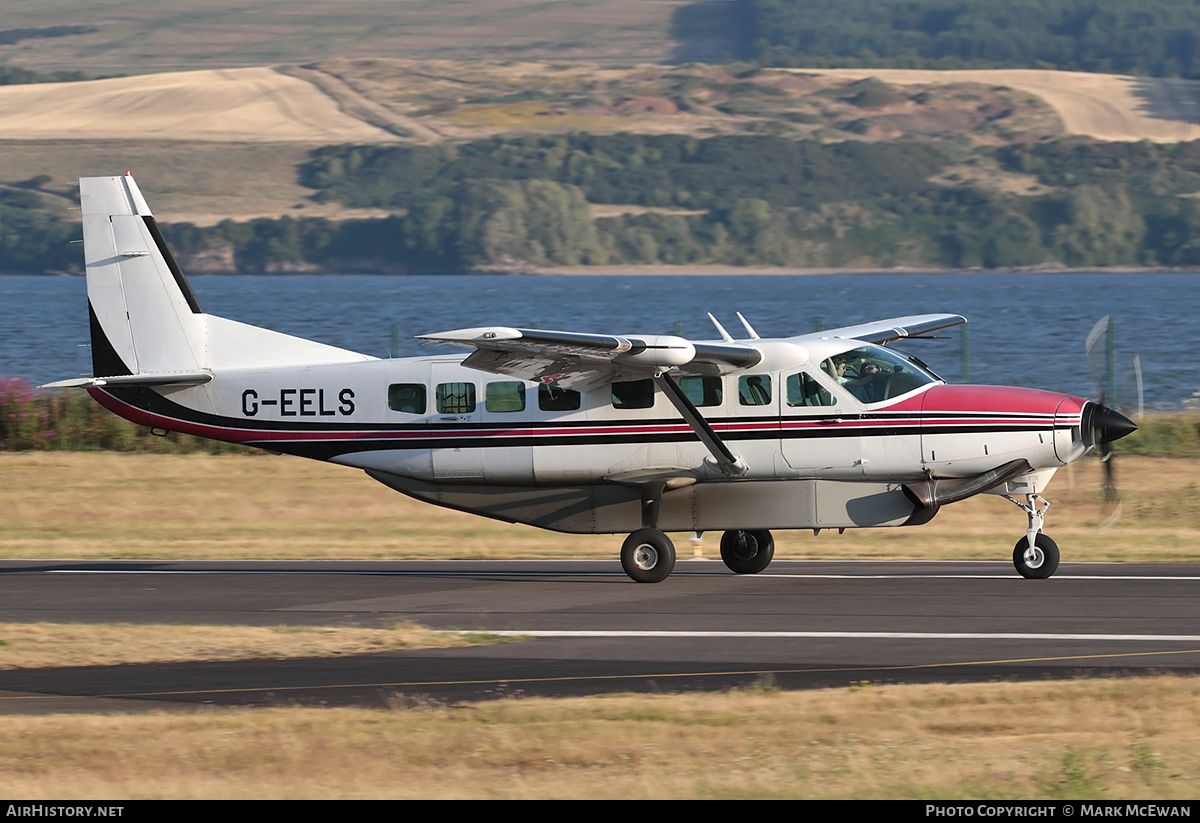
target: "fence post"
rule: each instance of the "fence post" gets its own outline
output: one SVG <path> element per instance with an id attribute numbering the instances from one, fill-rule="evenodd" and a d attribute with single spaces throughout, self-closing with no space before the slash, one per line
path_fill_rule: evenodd
<path id="1" fill-rule="evenodd" d="M 965 384 L 969 382 L 969 342 L 968 323 L 963 323 L 960 332 L 960 383 Z"/>

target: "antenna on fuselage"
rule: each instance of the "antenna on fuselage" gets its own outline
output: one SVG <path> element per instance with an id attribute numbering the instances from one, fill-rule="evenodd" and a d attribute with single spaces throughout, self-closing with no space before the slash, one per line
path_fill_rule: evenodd
<path id="1" fill-rule="evenodd" d="M 714 325 L 724 341 L 729 342 L 734 342 L 734 339 L 717 320 L 710 311 L 707 315 Z"/>
<path id="2" fill-rule="evenodd" d="M 762 339 L 740 312 L 736 312 L 737 316 L 743 325 L 750 337 L 750 339 Z"/>

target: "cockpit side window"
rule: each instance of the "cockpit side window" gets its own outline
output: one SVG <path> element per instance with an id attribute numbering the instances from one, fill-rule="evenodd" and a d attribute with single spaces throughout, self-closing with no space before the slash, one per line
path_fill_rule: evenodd
<path id="1" fill-rule="evenodd" d="M 939 382 L 938 378 L 915 360 L 879 346 L 870 345 L 834 355 L 822 362 L 821 369 L 863 404 L 871 404 L 904 396 L 927 384 Z"/>

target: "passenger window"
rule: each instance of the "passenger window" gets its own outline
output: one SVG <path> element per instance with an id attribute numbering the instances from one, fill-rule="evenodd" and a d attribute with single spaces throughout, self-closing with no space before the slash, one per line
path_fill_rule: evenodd
<path id="1" fill-rule="evenodd" d="M 611 386 L 612 407 L 620 409 L 642 409 L 654 407 L 654 383 L 652 379 L 648 378 L 643 380 L 624 382 L 614 382 Z"/>
<path id="2" fill-rule="evenodd" d="M 489 383 L 485 386 L 485 408 L 488 412 L 501 413 L 519 412 L 525 410 L 525 399 L 524 384 L 516 381 L 506 381 Z"/>
<path id="3" fill-rule="evenodd" d="M 581 405 L 581 396 L 579 392 L 544 383 L 538 386 L 538 399 L 539 409 L 546 411 L 569 411 L 578 410 Z"/>
<path id="4" fill-rule="evenodd" d="M 802 372 L 788 376 L 786 383 L 787 401 L 788 406 L 831 406 L 836 404 L 836 400 L 829 392 L 806 373 Z"/>
<path id="5" fill-rule="evenodd" d="M 740 377 L 738 385 L 740 406 L 763 406 L 771 404 L 771 379 L 769 375 L 751 375 Z"/>
<path id="6" fill-rule="evenodd" d="M 720 406 L 723 401 L 723 378 L 712 376 L 690 376 L 679 379 L 680 388 L 692 403 L 697 407 Z"/>
<path id="7" fill-rule="evenodd" d="M 391 384 L 388 389 L 388 408 L 393 411 L 422 415 L 426 413 L 426 386 L 422 384 Z"/>
<path id="8" fill-rule="evenodd" d="M 473 383 L 460 382 L 439 384 L 436 389 L 436 407 L 438 413 L 447 414 L 465 414 L 474 412 L 476 407 L 475 387 Z"/>

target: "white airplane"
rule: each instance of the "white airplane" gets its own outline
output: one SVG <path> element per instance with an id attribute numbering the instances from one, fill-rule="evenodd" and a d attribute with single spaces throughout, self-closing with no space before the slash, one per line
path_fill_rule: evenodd
<path id="1" fill-rule="evenodd" d="M 438 505 L 566 533 L 629 533 L 620 552 L 624 570 L 636 582 L 662 582 L 674 568 L 676 550 L 665 532 L 722 530 L 721 557 L 734 573 L 760 573 L 774 556 L 771 529 L 834 529 L 911 526 L 931 521 L 941 507 L 980 493 L 1002 494 L 1025 512 L 1028 526 L 1012 552 L 1016 570 L 1026 578 L 1048 578 L 1059 565 L 1059 548 L 1042 531 L 1049 502 L 1040 496 L 1058 468 L 1137 428 L 1113 409 L 1070 395 L 1022 388 L 948 385 L 919 361 L 884 346 L 965 322 L 954 313 L 913 316 L 781 339 L 761 339 L 739 313 L 749 339 L 735 340 L 713 319 L 723 340 L 704 343 L 666 335 L 626 336 L 490 327 L 422 334 L 421 339 L 473 350 L 468 354 L 381 359 L 205 314 L 176 263 L 131 175 L 80 180 L 94 377 L 53 382 L 49 387 L 85 387 L 103 406 L 138 424 L 356 467 L 397 491 Z"/>

